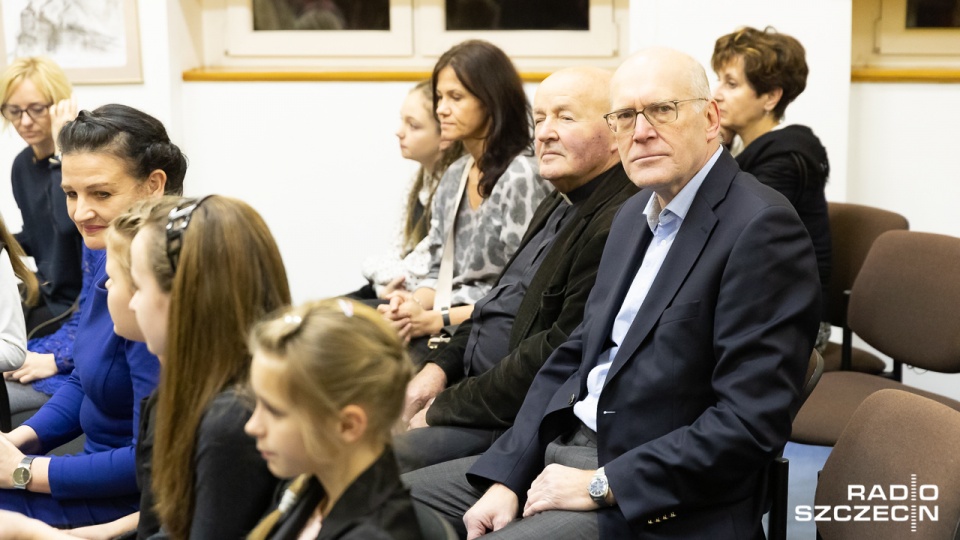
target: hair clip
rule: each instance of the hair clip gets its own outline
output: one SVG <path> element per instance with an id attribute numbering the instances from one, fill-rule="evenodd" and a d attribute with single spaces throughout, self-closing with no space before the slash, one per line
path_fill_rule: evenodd
<path id="1" fill-rule="evenodd" d="M 183 242 L 183 236 L 191 220 L 194 211 L 206 200 L 213 195 L 208 195 L 197 199 L 182 199 L 180 203 L 170 210 L 165 228 L 166 234 L 166 249 L 167 257 L 171 267 L 172 272 L 176 273 Z"/>
<path id="2" fill-rule="evenodd" d="M 290 314 L 286 314 L 283 318 L 284 323 L 295 326 L 299 326 L 302 322 L 302 317 L 298 315 Z"/>
<path id="3" fill-rule="evenodd" d="M 340 307 L 344 314 L 348 317 L 352 317 L 354 314 L 354 309 L 352 303 L 344 299 L 338 299 L 338 303 Z"/>

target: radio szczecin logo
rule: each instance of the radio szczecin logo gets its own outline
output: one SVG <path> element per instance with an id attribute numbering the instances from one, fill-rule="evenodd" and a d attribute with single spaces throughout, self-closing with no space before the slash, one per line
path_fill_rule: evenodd
<path id="1" fill-rule="evenodd" d="M 911 475 L 910 485 L 890 484 L 889 486 L 852 484 L 847 486 L 847 505 L 800 505 L 795 508 L 795 517 L 797 521 L 876 522 L 897 522 L 910 523 L 912 532 L 916 532 L 919 521 L 939 521 L 939 508 L 936 502 L 939 497 L 939 487 L 934 484 L 918 484 L 916 473 Z"/>

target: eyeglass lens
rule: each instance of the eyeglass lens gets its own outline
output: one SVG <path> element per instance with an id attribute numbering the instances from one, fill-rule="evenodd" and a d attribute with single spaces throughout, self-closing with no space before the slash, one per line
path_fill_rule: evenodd
<path id="1" fill-rule="evenodd" d="M 40 120 L 48 114 L 49 106 L 42 104 L 32 104 L 24 108 L 4 104 L 0 110 L 5 118 L 11 122 L 21 122 L 23 113 L 27 113 L 34 121 Z"/>
<path id="2" fill-rule="evenodd" d="M 658 126 L 675 121 L 678 117 L 678 109 L 676 104 L 672 102 L 662 102 L 650 104 L 641 111 L 637 111 L 633 109 L 627 109 L 610 113 L 607 117 L 607 122 L 610 128 L 615 132 L 630 131 L 634 129 L 638 114 L 642 114 L 652 126 Z"/>

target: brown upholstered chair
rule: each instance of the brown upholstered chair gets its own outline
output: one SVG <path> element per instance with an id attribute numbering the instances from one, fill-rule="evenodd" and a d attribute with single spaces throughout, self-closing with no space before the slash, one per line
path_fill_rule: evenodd
<path id="1" fill-rule="evenodd" d="M 788 504 L 789 460 L 779 455 L 771 464 L 768 474 L 768 486 L 770 501 L 770 509 L 768 517 L 768 523 L 767 540 L 787 540 Z M 813 350 L 809 360 L 808 369 L 805 376 L 805 382 L 801 395 L 801 406 L 811 394 L 822 376 L 824 368 L 824 360 L 817 350 Z"/>
<path id="2" fill-rule="evenodd" d="M 957 275 L 960 265 L 960 238 L 927 233 L 904 231 L 889 231 L 878 237 L 866 259 L 852 289 L 848 313 L 849 327 L 879 352 L 892 358 L 897 372 L 906 364 L 927 370 L 945 373 L 960 373 L 960 280 Z M 960 402 L 933 393 L 910 387 L 886 377 L 850 371 L 825 372 L 819 383 L 794 420 L 791 440 L 806 444 L 833 445 L 860 403 L 873 392 L 886 388 L 897 388 L 933 399 L 960 411 Z"/>
<path id="3" fill-rule="evenodd" d="M 882 373 L 885 368 L 885 362 L 869 352 L 850 346 L 852 337 L 847 326 L 847 296 L 874 241 L 881 234 L 890 230 L 905 230 L 909 228 L 906 218 L 896 213 L 872 207 L 854 204 L 830 202 L 828 208 L 832 245 L 832 268 L 828 291 L 828 314 L 827 321 L 843 330 L 843 345 L 831 342 L 824 352 L 825 370 L 829 372 L 843 369 L 871 373 Z M 843 361 L 845 350 L 848 346 L 847 361 Z"/>
<path id="4" fill-rule="evenodd" d="M 817 521 L 818 531 L 823 540 L 948 539 L 955 538 L 960 520 L 960 459 L 956 456 L 960 444 L 960 412 L 923 397 L 903 391 L 888 389 L 875 392 L 861 404 L 840 437 L 821 471 L 815 497 L 815 507 L 829 505 L 831 518 L 839 512 L 841 519 L 850 513 L 843 506 L 869 506 L 866 515 L 874 516 L 874 506 L 887 508 L 887 521 Z M 888 508 L 892 505 L 917 506 L 916 531 L 912 530 L 912 517 L 906 521 L 893 521 L 891 517 L 904 518 L 905 510 L 901 506 L 892 517 Z M 895 495 L 903 496 L 904 488 L 890 488 L 891 485 L 907 486 L 907 501 L 879 500 L 879 492 L 869 496 L 875 485 L 889 498 L 893 489 Z M 850 486 L 865 486 L 865 497 L 848 500 Z M 937 486 L 937 500 L 919 500 L 922 495 L 931 498 L 934 494 L 931 485 Z M 915 478 L 917 487 L 916 498 L 909 490 Z M 936 505 L 936 522 L 926 512 L 933 512 Z M 861 511 L 857 508 L 851 518 Z"/>

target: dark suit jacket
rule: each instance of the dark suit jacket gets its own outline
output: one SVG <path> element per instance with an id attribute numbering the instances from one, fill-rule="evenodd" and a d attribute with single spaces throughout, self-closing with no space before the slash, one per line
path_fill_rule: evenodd
<path id="1" fill-rule="evenodd" d="M 683 538 L 740 539 L 757 537 L 764 504 L 763 471 L 786 443 L 818 325 L 820 296 L 816 262 L 809 237 L 788 200 L 741 170 L 725 150 L 699 189 L 669 253 L 612 364 L 598 406 L 598 453 L 618 505 L 598 511 L 601 538 Z M 600 353 L 607 348 L 612 325 L 652 237 L 642 211 L 653 192 L 646 189 L 623 205 L 613 224 L 594 288 L 586 304 L 584 320 L 567 342 L 555 351 L 535 379 L 513 427 L 470 469 L 471 482 L 500 482 L 522 495 L 543 468 L 546 443 L 579 425 L 571 406 L 586 394 L 586 378 Z"/>
<path id="2" fill-rule="evenodd" d="M 823 295 L 826 300 L 832 265 L 832 248 L 828 209 L 824 188 L 829 175 L 829 164 L 826 151 L 820 141 L 807 126 L 792 125 L 780 129 L 772 130 L 760 136 L 735 157 L 741 168 L 753 175 L 761 182 L 777 190 L 791 201 L 811 237 L 817 258 Z M 826 301 L 823 307 L 823 321 L 828 319 Z"/>
<path id="3" fill-rule="evenodd" d="M 472 318 L 461 325 L 446 346 L 427 359 L 438 364 L 446 373 L 451 386 L 438 395 L 427 413 L 428 425 L 454 425 L 495 429 L 502 429 L 511 426 L 527 391 L 537 372 L 554 349 L 564 342 L 583 317 L 583 307 L 594 283 L 600 258 L 615 214 L 623 203 L 638 191 L 619 163 L 595 179 L 599 184 L 579 209 L 576 216 L 560 230 L 530 284 L 516 315 L 509 338 L 510 353 L 493 368 L 478 376 L 464 379 L 463 359 L 473 322 Z M 517 251 L 522 251 L 531 238 L 544 227 L 551 214 L 563 201 L 556 190 L 540 204 Z M 511 258 L 504 271 L 514 262 Z"/>
<path id="4" fill-rule="evenodd" d="M 418 540 L 422 537 L 408 489 L 400 482 L 399 473 L 392 450 L 388 447 L 381 456 L 348 487 L 324 519 L 316 540 Z M 325 495 L 325 491 L 315 477 L 311 477 L 303 491 L 287 512 L 280 518 L 267 537 L 271 540 L 296 539 Z M 277 494 L 281 497 L 285 490 L 281 489 Z"/>

